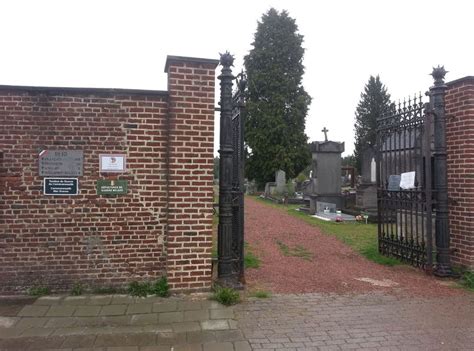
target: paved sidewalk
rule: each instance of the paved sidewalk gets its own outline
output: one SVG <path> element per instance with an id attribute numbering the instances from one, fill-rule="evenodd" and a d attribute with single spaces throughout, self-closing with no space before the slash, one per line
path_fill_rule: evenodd
<path id="1" fill-rule="evenodd" d="M 379 293 L 343 295 L 337 294 L 310 293 L 295 295 L 277 295 L 269 299 L 250 298 L 235 307 L 225 307 L 213 301 L 207 300 L 205 295 L 173 297 L 165 299 L 155 297 L 135 298 L 124 295 L 65 297 L 52 296 L 26 301 L 21 304 L 0 302 L 0 350 L 38 350 L 153 351 L 212 351 L 285 350 L 289 351 L 326 350 L 374 350 L 378 351 L 397 350 L 473 350 L 474 340 L 474 295 L 469 293 L 446 297 L 402 297 Z"/>
<path id="2" fill-rule="evenodd" d="M 438 298 L 406 297 L 398 297 L 381 294 L 349 295 L 325 294 L 302 294 L 300 295 L 280 295 L 267 300 L 253 300 L 236 307 L 236 316 L 243 335 L 249 342 L 253 350 L 277 350 L 296 351 L 317 350 L 321 351 L 338 350 L 373 350 L 379 351 L 398 350 L 402 351 L 409 350 L 425 351 L 438 350 L 474 350 L 474 295 Z"/>
<path id="3" fill-rule="evenodd" d="M 103 295 L 101 296 L 88 296 L 68 297 L 54 296 L 42 297 L 30 304 L 15 307 L 3 306 L 0 310 L 5 312 L 0 319 L 0 350 L 49 350 L 53 349 L 68 350 L 142 350 L 177 351 L 181 350 L 218 351 L 245 351 L 250 350 L 248 342 L 244 340 L 234 318 L 234 309 L 206 299 L 203 295 L 193 299 L 189 296 L 179 298 L 173 297 L 165 299 L 156 297 L 136 298 L 125 295 Z"/>

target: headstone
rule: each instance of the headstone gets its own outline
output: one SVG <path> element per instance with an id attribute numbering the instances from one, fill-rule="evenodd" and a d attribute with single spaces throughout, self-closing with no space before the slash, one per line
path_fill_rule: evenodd
<path id="1" fill-rule="evenodd" d="M 390 175 L 389 178 L 387 190 L 390 191 L 399 191 L 400 189 L 401 176 L 399 175 Z"/>
<path id="2" fill-rule="evenodd" d="M 377 196 L 376 173 L 376 154 L 375 150 L 371 145 L 362 150 L 361 161 L 361 175 L 360 182 L 357 187 L 356 196 L 356 206 L 359 210 L 367 212 L 372 216 L 375 216 L 377 209 Z"/>
<path id="3" fill-rule="evenodd" d="M 317 202 L 332 204 L 333 208 L 342 209 L 341 178 L 341 154 L 344 150 L 344 143 L 331 141 L 317 141 L 310 144 L 312 155 L 312 176 L 310 184 L 305 193 L 306 197 L 310 199 L 310 214 L 315 214 L 318 210 Z M 324 131 L 326 136 L 327 131 Z"/>
<path id="4" fill-rule="evenodd" d="M 276 193 L 277 192 L 281 194 L 287 191 L 286 184 L 286 174 L 283 170 L 279 170 L 275 172 Z"/>

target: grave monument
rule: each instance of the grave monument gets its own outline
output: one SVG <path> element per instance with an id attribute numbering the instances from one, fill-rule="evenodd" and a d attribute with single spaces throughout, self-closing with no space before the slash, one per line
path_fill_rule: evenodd
<path id="1" fill-rule="evenodd" d="M 376 158 L 375 149 L 371 146 L 369 146 L 364 149 L 362 153 L 361 176 L 361 181 L 357 188 L 356 203 L 356 207 L 364 212 L 368 212 L 369 216 L 377 216 L 377 195 L 376 172 Z"/>
<path id="2" fill-rule="evenodd" d="M 344 152 L 344 142 L 337 142 L 328 140 L 327 135 L 328 130 L 325 127 L 322 131 L 325 136 L 325 141 L 316 141 L 310 144 L 310 148 L 312 155 L 312 169 L 310 181 L 305 191 L 305 198 L 309 199 L 310 203 L 309 213 L 312 214 L 328 212 L 335 213 L 337 209 L 342 209 L 341 180 L 341 153 Z"/>

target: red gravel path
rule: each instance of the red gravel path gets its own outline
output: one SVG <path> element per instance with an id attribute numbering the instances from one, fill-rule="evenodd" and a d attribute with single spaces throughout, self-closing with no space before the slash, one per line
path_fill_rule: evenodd
<path id="1" fill-rule="evenodd" d="M 462 290 L 453 288 L 448 286 L 449 282 L 437 279 L 409 266 L 386 267 L 369 261 L 332 236 L 322 234 L 319 229 L 289 215 L 282 210 L 268 206 L 254 199 L 246 197 L 245 202 L 245 239 L 262 262 L 259 269 L 246 269 L 246 279 L 249 287 L 256 287 L 269 290 L 276 293 L 301 293 L 312 292 L 357 293 L 379 291 L 405 295 L 433 296 L 463 294 Z M 314 254 L 311 262 L 298 257 L 284 256 L 278 246 L 276 241 L 280 241 L 291 247 L 298 245 L 302 246 Z M 356 280 L 356 278 L 370 278 L 378 281 L 389 280 L 399 284 L 393 287 L 381 287 L 365 282 Z"/>

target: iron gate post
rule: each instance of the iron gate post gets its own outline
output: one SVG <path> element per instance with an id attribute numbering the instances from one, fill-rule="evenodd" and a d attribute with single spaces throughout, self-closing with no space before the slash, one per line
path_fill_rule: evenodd
<path id="1" fill-rule="evenodd" d="M 219 213 L 218 236 L 218 282 L 222 285 L 232 287 L 238 285 L 238 277 L 233 268 L 232 235 L 232 182 L 233 160 L 232 109 L 232 86 L 234 77 L 231 68 L 234 58 L 229 52 L 220 55 L 220 63 L 223 67 L 219 77 L 220 83 L 220 146 L 219 152 L 220 156 L 219 191 Z"/>
<path id="2" fill-rule="evenodd" d="M 437 265 L 435 269 L 434 274 L 441 277 L 453 276 L 450 259 L 450 238 L 448 216 L 447 168 L 446 132 L 445 104 L 444 100 L 447 87 L 444 81 L 444 77 L 447 72 L 443 67 L 438 67 L 433 69 L 432 75 L 434 79 L 434 86 L 430 87 L 429 93 L 431 106 L 434 118 L 434 186 L 436 201 L 435 236 L 437 260 Z"/>

